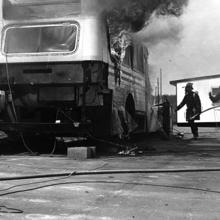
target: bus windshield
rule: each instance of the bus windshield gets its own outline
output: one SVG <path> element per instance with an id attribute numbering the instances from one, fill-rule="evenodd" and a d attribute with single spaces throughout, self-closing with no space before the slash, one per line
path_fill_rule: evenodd
<path id="1" fill-rule="evenodd" d="M 3 18 L 6 20 L 25 20 L 47 18 L 65 17 L 69 17 L 76 14 L 80 14 L 81 10 L 81 0 L 3 0 Z"/>
<path id="2" fill-rule="evenodd" d="M 37 54 L 35 53 L 68 52 L 73 52 L 76 48 L 76 43 L 78 28 L 76 24 L 62 24 L 64 25 L 58 24 L 60 25 L 44 25 L 28 26 L 10 27 L 5 30 L 4 53 L 8 54 L 27 53 L 32 53 Z"/>

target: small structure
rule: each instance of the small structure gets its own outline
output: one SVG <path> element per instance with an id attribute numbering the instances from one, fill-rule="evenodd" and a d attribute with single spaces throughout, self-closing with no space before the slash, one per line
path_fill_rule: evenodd
<path id="1" fill-rule="evenodd" d="M 177 104 L 179 104 L 182 100 L 185 94 L 185 87 L 186 83 L 192 83 L 194 91 L 198 93 L 200 97 L 202 107 L 202 111 L 199 122 L 198 120 L 194 121 L 201 127 L 213 127 L 220 126 L 220 75 L 218 74 L 219 75 L 215 75 L 200 77 L 190 78 L 173 81 L 170 82 L 170 84 L 176 86 L 176 90 Z M 185 115 L 186 113 L 186 107 L 185 105 L 182 109 L 177 112 L 177 125 L 180 126 L 188 126 Z"/>

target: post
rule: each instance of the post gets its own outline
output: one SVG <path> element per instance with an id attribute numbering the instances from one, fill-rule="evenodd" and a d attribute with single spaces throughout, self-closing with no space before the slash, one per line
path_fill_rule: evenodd
<path id="1" fill-rule="evenodd" d="M 84 124 L 86 121 L 86 95 L 88 87 L 88 84 L 90 80 L 90 77 L 91 71 L 89 67 L 89 62 L 85 61 L 82 65 L 83 69 L 83 86 L 82 103 L 81 116 L 81 120 Z"/>
<path id="2" fill-rule="evenodd" d="M 162 101 L 162 98 L 163 94 L 162 89 L 162 80 L 163 82 L 162 75 L 162 69 L 160 69 L 160 96 Z"/>
<path id="3" fill-rule="evenodd" d="M 157 78 L 157 83 L 158 95 L 157 100 L 158 104 L 157 102 L 158 106 L 160 103 L 160 87 L 159 78 Z"/>

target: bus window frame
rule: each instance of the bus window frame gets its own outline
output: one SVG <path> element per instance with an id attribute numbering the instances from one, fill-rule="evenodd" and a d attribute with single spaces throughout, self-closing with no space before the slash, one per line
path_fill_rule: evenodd
<path id="1" fill-rule="evenodd" d="M 61 55 L 69 55 L 74 54 L 77 50 L 79 46 L 80 32 L 80 26 L 78 22 L 68 21 L 63 21 L 65 22 L 47 23 L 18 23 L 7 25 L 2 29 L 2 46 L 1 53 L 6 56 L 17 56 L 15 57 L 22 56 L 43 56 L 52 55 L 56 56 Z M 66 52 L 60 52 L 58 51 L 54 52 L 50 52 L 26 53 L 9 53 L 5 52 L 6 39 L 7 31 L 10 29 L 14 28 L 31 27 L 51 27 L 60 26 L 64 26 L 66 25 L 75 26 L 76 28 L 76 34 L 75 47 L 72 51 Z"/>

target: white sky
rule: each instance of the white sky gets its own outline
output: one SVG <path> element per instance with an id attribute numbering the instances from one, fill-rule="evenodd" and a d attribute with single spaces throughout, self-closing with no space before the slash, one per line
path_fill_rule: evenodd
<path id="1" fill-rule="evenodd" d="M 180 39 L 176 39 L 172 37 L 170 39 L 166 37 L 157 44 L 148 45 L 150 54 L 149 61 L 151 65 L 153 65 L 155 70 L 159 73 L 160 67 L 163 72 L 163 92 L 167 94 L 175 94 L 175 88 L 169 84 L 169 81 L 174 80 L 193 77 L 209 75 L 220 74 L 220 0 L 188 0 L 190 1 L 185 13 L 178 22 L 174 20 L 174 28 L 170 28 L 170 33 L 175 32 L 175 27 L 181 27 Z M 157 21 L 154 29 L 158 27 L 160 28 L 160 22 Z"/>

